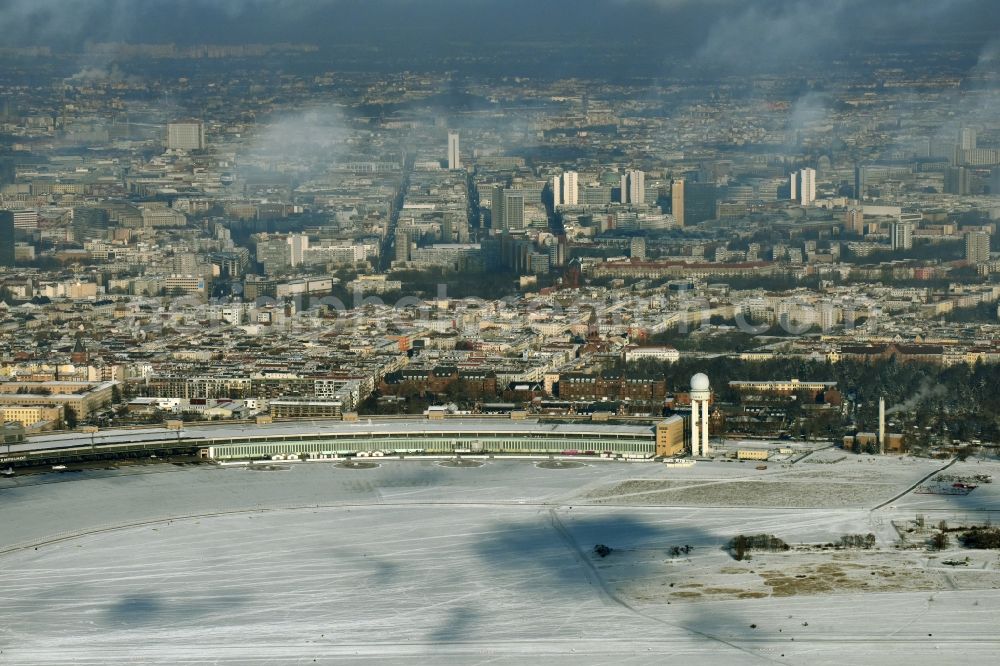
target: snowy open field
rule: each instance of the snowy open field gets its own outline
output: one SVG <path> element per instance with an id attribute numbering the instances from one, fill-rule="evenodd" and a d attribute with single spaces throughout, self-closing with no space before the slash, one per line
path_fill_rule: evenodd
<path id="1" fill-rule="evenodd" d="M 896 549 L 896 523 L 923 512 L 931 521 L 1000 512 L 999 484 L 983 485 L 967 497 L 901 494 L 946 464 L 941 462 L 820 455 L 828 461 L 756 469 L 753 463 L 700 463 L 690 468 L 603 462 L 565 469 L 544 469 L 529 461 L 489 461 L 480 467 L 445 467 L 433 461 L 382 461 L 375 469 L 343 469 L 327 463 L 288 464 L 266 472 L 241 468 L 153 466 L 0 480 L 0 566 L 4 573 L 0 602 L 0 664 L 162 663 L 167 664 L 432 663 L 661 663 L 682 658 L 686 663 L 941 663 L 994 657 L 1000 649 L 1000 563 L 995 552 L 977 552 L 970 568 L 955 571 L 940 562 L 949 555 Z M 733 535 L 772 532 L 793 546 L 785 553 L 755 553 L 750 561 L 736 562 L 721 548 Z M 879 544 L 874 551 L 821 551 L 812 547 L 851 533 L 875 533 Z M 967 462 L 953 465 L 948 473 L 997 475 L 1000 464 Z M 591 552 L 598 542 L 615 549 L 603 560 Z M 690 553 L 670 556 L 669 548 L 686 544 Z"/>

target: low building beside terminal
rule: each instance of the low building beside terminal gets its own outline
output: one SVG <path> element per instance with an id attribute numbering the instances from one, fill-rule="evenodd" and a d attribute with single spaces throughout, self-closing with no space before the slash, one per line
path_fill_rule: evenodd
<path id="1" fill-rule="evenodd" d="M 685 450 L 685 425 L 683 417 L 674 415 L 656 424 L 655 428 L 656 438 L 656 456 L 671 458 L 682 455 Z"/>
<path id="2" fill-rule="evenodd" d="M 48 425 L 51 429 L 61 424 L 64 418 L 62 406 L 50 406 L 37 405 L 33 406 L 13 405 L 0 406 L 0 422 L 16 422 L 27 428 L 33 428 L 37 426 Z"/>
<path id="3" fill-rule="evenodd" d="M 343 410 L 343 403 L 338 400 L 306 399 L 297 398 L 286 398 L 268 401 L 271 415 L 275 418 L 318 418 L 341 417 Z"/>
<path id="4" fill-rule="evenodd" d="M 748 460 L 767 461 L 770 455 L 770 451 L 766 449 L 739 449 L 736 456 L 738 460 Z"/>
<path id="5" fill-rule="evenodd" d="M 82 420 L 87 418 L 91 413 L 111 406 L 114 388 L 117 382 L 110 381 L 102 382 L 53 381 L 33 382 L 9 381 L 0 383 L 0 407 L 29 407 L 38 406 L 59 408 L 73 411 L 76 418 Z"/>

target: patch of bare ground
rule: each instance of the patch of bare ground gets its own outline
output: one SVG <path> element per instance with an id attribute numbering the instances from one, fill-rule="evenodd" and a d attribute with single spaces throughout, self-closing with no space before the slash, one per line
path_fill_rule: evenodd
<path id="1" fill-rule="evenodd" d="M 622 577 L 616 581 L 616 587 L 622 595 L 640 602 L 652 604 L 695 599 L 707 601 L 777 597 L 832 595 L 861 592 L 906 592 L 954 589 L 955 584 L 950 582 L 939 572 L 925 568 L 918 555 L 907 556 L 895 551 L 853 551 L 833 553 L 820 552 L 754 553 L 750 568 L 720 563 L 721 567 L 701 566 L 694 572 L 688 567 L 679 567 L 668 562 L 643 572 L 640 578 Z M 1000 574 L 996 574 L 996 580 L 980 581 L 978 588 L 1000 586 Z"/>

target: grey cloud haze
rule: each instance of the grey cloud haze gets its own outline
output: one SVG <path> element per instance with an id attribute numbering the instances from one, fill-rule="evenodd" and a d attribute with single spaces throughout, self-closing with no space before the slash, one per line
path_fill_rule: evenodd
<path id="1" fill-rule="evenodd" d="M 88 42 L 112 41 L 193 43 L 308 42 L 326 49 L 348 44 L 366 44 L 390 51 L 460 53 L 464 50 L 495 53 L 526 44 L 542 48 L 549 44 L 585 51 L 588 56 L 599 57 L 603 50 L 633 50 L 637 59 L 654 62 L 667 57 L 739 71 L 785 64 L 803 58 L 829 60 L 865 49 L 943 41 L 961 46 L 974 55 L 1000 31 L 1000 17 L 995 0 L 508 0 L 147 0 L 0 0 L 0 24 L 5 27 L 0 44 L 48 44 L 58 49 L 79 50 Z"/>

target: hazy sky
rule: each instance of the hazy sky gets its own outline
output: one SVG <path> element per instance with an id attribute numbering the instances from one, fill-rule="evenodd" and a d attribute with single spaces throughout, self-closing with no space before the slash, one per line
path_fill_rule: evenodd
<path id="1" fill-rule="evenodd" d="M 46 44 L 72 50 L 89 41 L 220 43 L 292 41 L 325 45 L 364 44 L 385 49 L 480 50 L 507 48 L 520 42 L 587 45 L 591 48 L 634 46 L 639 57 L 696 57 L 716 64 L 738 66 L 751 62 L 769 62 L 812 55 L 834 57 L 862 49 L 932 41 L 958 45 L 975 52 L 1000 34 L 1000 0 L 38 0 L 0 0 L 1 44 Z"/>

